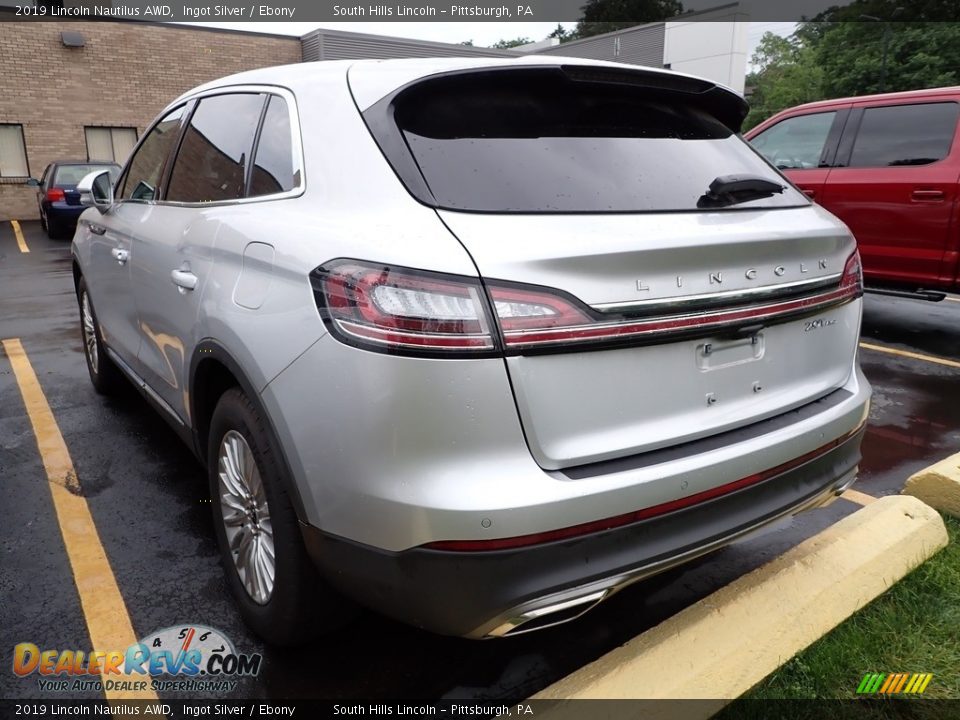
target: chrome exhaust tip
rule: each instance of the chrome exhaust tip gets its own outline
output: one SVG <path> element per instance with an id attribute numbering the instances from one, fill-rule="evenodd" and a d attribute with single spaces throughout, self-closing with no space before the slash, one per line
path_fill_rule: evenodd
<path id="1" fill-rule="evenodd" d="M 510 637 L 550 627 L 571 621 L 584 614 L 606 598 L 613 590 L 608 588 L 600 590 L 578 597 L 523 611 L 487 633 L 486 637 L 492 638 Z"/>

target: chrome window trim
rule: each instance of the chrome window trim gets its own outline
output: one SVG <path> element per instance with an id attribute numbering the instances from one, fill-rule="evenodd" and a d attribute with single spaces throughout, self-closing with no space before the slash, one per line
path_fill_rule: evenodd
<path id="1" fill-rule="evenodd" d="M 134 203 L 142 205 L 156 205 L 156 200 L 145 200 L 129 198 L 120 197 L 121 182 L 125 184 L 133 161 L 143 144 L 160 122 L 173 111 L 185 107 L 185 114 L 181 117 L 178 129 L 178 141 L 183 128 L 184 119 L 190 116 L 189 100 L 179 101 L 172 103 L 162 110 L 139 138 L 117 177 L 113 187 L 114 199 L 114 206 L 126 203 Z M 167 158 L 165 158 L 164 163 L 161 167 L 161 177 L 157 187 L 162 187 L 162 182 L 166 169 Z"/>
<path id="2" fill-rule="evenodd" d="M 687 305 L 711 304 L 722 301 L 753 300 L 774 298 L 781 294 L 823 286 L 827 287 L 836 283 L 842 278 L 842 272 L 814 278 L 779 284 L 759 286 L 754 288 L 738 289 L 709 293 L 663 298 L 597 304 L 589 306 L 600 312 L 622 312 L 637 309 L 664 309 L 681 308 Z"/>
<path id="3" fill-rule="evenodd" d="M 149 205 L 194 208 L 209 208 L 285 199 L 303 196 L 306 190 L 306 174 L 298 104 L 292 91 L 283 86 L 264 84 L 245 84 L 241 85 L 225 85 L 180 97 L 161 112 L 158 119 L 160 119 L 176 108 L 212 96 L 234 94 L 253 94 L 276 95 L 282 97 L 287 103 L 291 127 L 290 133 L 293 144 L 293 157 L 299 159 L 300 173 L 300 181 L 297 187 L 281 193 L 207 202 L 188 202 L 161 200 L 146 201 L 126 199 L 121 202 L 135 202 Z M 192 110 L 185 119 L 188 125 L 192 117 Z M 161 191 L 165 195 L 167 188 L 162 186 Z M 131 158 L 136 154 L 136 149 L 131 154 Z M 144 134 L 144 138 L 149 134 L 149 130 Z M 176 155 L 171 162 L 176 163 Z M 178 153 L 180 145 L 176 146 Z"/>

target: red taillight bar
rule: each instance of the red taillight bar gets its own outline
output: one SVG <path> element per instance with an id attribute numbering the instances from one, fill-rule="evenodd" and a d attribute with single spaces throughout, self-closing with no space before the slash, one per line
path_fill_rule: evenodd
<path id="1" fill-rule="evenodd" d="M 60 202 L 65 200 L 65 193 L 63 189 L 59 188 L 49 188 L 46 193 L 46 200 L 50 202 Z"/>
<path id="2" fill-rule="evenodd" d="M 615 315 L 590 306 L 562 290 L 490 279 L 482 282 L 477 278 L 343 259 L 333 261 L 311 272 L 317 306 L 332 334 L 343 342 L 379 352 L 436 357 L 475 357 L 609 347 L 723 332 L 755 332 L 765 324 L 784 321 L 844 304 L 863 294 L 859 254 L 855 251 L 847 260 L 838 284 L 822 288 L 837 277 L 815 281 L 819 290 L 802 296 L 788 284 L 776 300 L 767 296 L 763 303 L 748 305 L 740 298 L 724 308 L 701 305 L 698 310 L 670 308 L 667 315 L 637 316 L 635 307 Z"/>
<path id="3" fill-rule="evenodd" d="M 717 487 L 675 500 L 616 516 L 555 530 L 513 537 L 482 540 L 437 541 L 423 545 L 424 548 L 452 552 L 477 552 L 512 549 L 563 540 L 612 529 L 660 516 L 696 505 L 759 483 L 794 469 L 823 455 L 840 446 L 860 431 L 866 423 L 866 419 L 854 429 L 840 437 L 808 453 L 775 467 Z"/>
<path id="4" fill-rule="evenodd" d="M 503 328 L 504 345 L 508 349 L 524 350 L 557 345 L 616 341 L 665 336 L 687 332 L 714 331 L 727 327 L 774 321 L 839 305 L 861 296 L 863 291 L 859 255 L 856 250 L 847 260 L 839 286 L 817 294 L 758 305 L 722 310 L 691 312 L 681 315 L 640 319 L 621 319 L 609 322 L 596 322 L 556 327 L 545 327 L 537 329 L 515 329 Z M 491 291 L 495 299 L 497 290 L 494 286 Z"/>

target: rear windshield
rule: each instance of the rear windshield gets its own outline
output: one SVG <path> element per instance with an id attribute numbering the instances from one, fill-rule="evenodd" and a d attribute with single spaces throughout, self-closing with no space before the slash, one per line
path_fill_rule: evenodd
<path id="1" fill-rule="evenodd" d="M 53 180 L 54 185 L 76 185 L 89 173 L 95 171 L 108 170 L 110 173 L 111 180 L 115 179 L 119 169 L 117 166 L 109 165 L 87 164 L 78 164 L 74 165 L 61 165 L 57 167 Z"/>
<path id="2" fill-rule="evenodd" d="M 691 94 L 622 84 L 574 81 L 553 70 L 469 74 L 422 83 L 401 93 L 395 101 L 394 119 L 438 207 L 485 212 L 606 212 L 693 211 L 718 176 L 749 174 L 787 185 L 786 181 L 735 133 L 709 114 Z M 789 186 L 783 193 L 728 206 L 737 209 L 807 205 L 803 195 Z"/>

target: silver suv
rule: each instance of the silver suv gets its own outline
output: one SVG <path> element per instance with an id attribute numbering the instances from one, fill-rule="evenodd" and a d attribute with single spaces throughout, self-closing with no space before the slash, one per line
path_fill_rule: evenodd
<path id="1" fill-rule="evenodd" d="M 595 61 L 534 57 L 517 60 L 459 59 L 309 63 L 247 72 L 199 87 L 174 101 L 144 135 L 114 187 L 104 174 L 87 176 L 82 187 L 85 210 L 72 249 L 89 374 L 97 391 L 109 392 L 124 375 L 139 387 L 208 468 L 217 534 L 230 587 L 249 626 L 273 643 L 292 643 L 346 616 L 352 600 L 425 629 L 476 638 L 512 635 L 572 619 L 632 582 L 722 546 L 769 522 L 830 500 L 854 481 L 871 391 L 856 362 L 863 281 L 855 241 L 844 225 L 804 196 L 738 136 L 746 102 L 732 91 L 692 76 Z"/>

